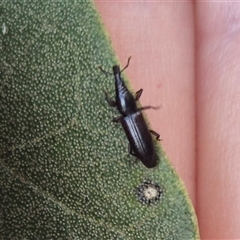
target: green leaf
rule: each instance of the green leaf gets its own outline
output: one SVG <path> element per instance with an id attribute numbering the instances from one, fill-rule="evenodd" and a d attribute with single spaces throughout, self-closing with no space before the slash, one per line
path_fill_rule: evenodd
<path id="1" fill-rule="evenodd" d="M 0 130 L 1 134 L 0 139 L 0 238 L 5 240 L 10 239 L 162 239 L 195 239 L 199 237 L 195 215 L 183 186 L 158 143 L 156 145 L 160 161 L 156 168 L 148 169 L 127 152 L 127 140 L 121 126 L 110 122 L 117 112 L 108 106 L 104 98 L 103 90 L 114 93 L 114 77 L 105 75 L 96 67 L 100 65 L 107 70 L 117 62 L 110 44 L 93 3 L 89 1 L 73 1 L 53 2 L 43 1 L 8 1 L 0 3 L 0 45 L 1 56 L 0 63 Z M 145 185 L 156 188 L 159 199 L 150 205 L 140 201 L 143 182 L 149 180 Z"/>

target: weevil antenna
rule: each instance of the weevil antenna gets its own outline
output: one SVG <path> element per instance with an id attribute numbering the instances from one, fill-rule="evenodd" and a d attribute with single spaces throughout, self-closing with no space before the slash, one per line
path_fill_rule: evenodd
<path id="1" fill-rule="evenodd" d="M 111 75 L 113 74 L 106 71 L 100 66 L 97 67 L 104 73 L 110 75 Z"/>
<path id="2" fill-rule="evenodd" d="M 127 65 L 120 71 L 122 72 L 128 67 L 130 62 L 131 57 L 131 55 L 128 59 Z"/>

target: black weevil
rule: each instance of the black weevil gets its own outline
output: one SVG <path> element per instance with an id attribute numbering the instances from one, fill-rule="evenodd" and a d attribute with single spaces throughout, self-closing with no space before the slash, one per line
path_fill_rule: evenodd
<path id="1" fill-rule="evenodd" d="M 154 168 L 157 164 L 157 157 L 154 146 L 152 138 L 150 133 L 156 136 L 156 139 L 160 141 L 160 135 L 153 130 L 149 130 L 145 120 L 142 115 L 141 111 L 152 108 L 153 109 L 158 109 L 158 107 L 147 106 L 139 108 L 137 108 L 136 102 L 140 97 L 144 89 L 137 90 L 135 98 L 129 91 L 121 77 L 121 72 L 125 70 L 129 65 L 130 60 L 130 56 L 127 64 L 121 71 L 118 65 L 113 66 L 113 73 L 115 80 L 115 88 L 116 96 L 115 101 L 111 100 L 106 91 L 105 93 L 106 99 L 110 106 L 116 107 L 121 115 L 113 119 L 114 122 L 120 122 L 125 132 L 129 142 L 129 153 L 134 156 L 141 160 L 144 165 L 148 168 Z M 100 67 L 99 67 L 103 72 L 108 73 Z"/>

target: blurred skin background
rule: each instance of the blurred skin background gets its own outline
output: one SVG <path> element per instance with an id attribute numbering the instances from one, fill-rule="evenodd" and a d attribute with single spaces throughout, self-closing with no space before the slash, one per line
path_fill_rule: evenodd
<path id="1" fill-rule="evenodd" d="M 132 88 L 136 91 L 143 87 L 143 93 L 140 101 L 142 106 L 146 105 L 161 106 L 158 111 L 150 110 L 146 111 L 152 129 L 160 133 L 163 147 L 184 183 L 196 210 L 202 239 L 240 239 L 240 187 L 240 65 L 240 2 L 236 2 L 186 1 L 105 1 L 95 0 L 96 4 L 122 66 L 126 64 L 128 57 L 132 56 L 129 68 L 125 72 L 131 82 Z"/>

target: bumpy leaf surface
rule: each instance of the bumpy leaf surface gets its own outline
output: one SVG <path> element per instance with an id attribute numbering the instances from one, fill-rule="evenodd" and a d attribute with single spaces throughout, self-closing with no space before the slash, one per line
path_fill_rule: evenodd
<path id="1" fill-rule="evenodd" d="M 111 71 L 111 66 L 117 63 L 110 44 L 93 3 L 88 1 L 45 1 L 12 1 L 0 3 L 0 81 L 0 204 L 0 239 L 12 239 L 163 239 L 189 240 L 198 238 L 198 233 L 195 216 L 182 184 L 159 145 L 155 143 L 158 150 L 159 164 L 155 169 L 148 169 L 139 161 L 135 162 L 135 158 L 127 153 L 128 143 L 121 126 L 111 122 L 112 118 L 117 115 L 116 111 L 108 106 L 104 98 L 103 89 L 114 95 L 114 77 L 105 75 L 96 67 L 100 65 L 105 69 Z M 152 204 L 143 204 L 137 195 L 137 188 L 147 179 L 157 184 L 162 192 L 160 200 Z"/>

